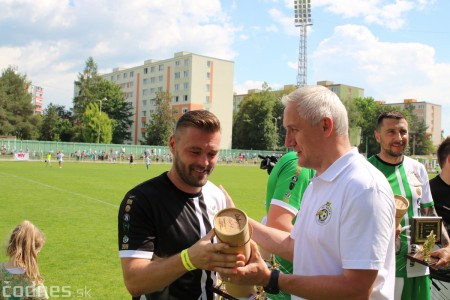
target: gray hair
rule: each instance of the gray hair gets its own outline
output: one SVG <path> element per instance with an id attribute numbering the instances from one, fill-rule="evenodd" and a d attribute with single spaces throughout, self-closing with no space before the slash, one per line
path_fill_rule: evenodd
<path id="1" fill-rule="evenodd" d="M 330 117 L 333 121 L 335 130 L 338 136 L 348 136 L 348 119 L 347 110 L 337 95 L 326 87 L 313 85 L 299 88 L 287 95 L 283 96 L 282 102 L 285 107 L 290 103 L 294 103 L 296 106 L 299 117 L 300 117 L 308 121 L 311 126 L 317 125 L 324 117 Z"/>

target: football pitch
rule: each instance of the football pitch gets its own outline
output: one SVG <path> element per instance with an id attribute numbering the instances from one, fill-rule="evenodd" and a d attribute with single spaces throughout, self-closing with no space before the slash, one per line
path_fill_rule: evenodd
<path id="1" fill-rule="evenodd" d="M 169 170 L 171 164 L 152 164 L 148 172 L 143 162 L 139 160 L 131 167 L 126 163 L 113 164 L 109 163 L 65 162 L 60 170 L 54 161 L 51 168 L 45 166 L 45 162 L 9 161 L 0 161 L 0 263 L 6 260 L 6 251 L 9 235 L 14 227 L 26 218 L 39 227 L 46 234 L 46 242 L 38 258 L 41 274 L 44 278 L 50 298 L 131 299 L 123 284 L 120 262 L 118 257 L 117 226 L 118 207 L 126 192 L 139 183 Z M 252 218 L 260 220 L 264 214 L 265 191 L 268 176 L 266 171 L 259 169 L 259 165 L 222 165 L 218 164 L 210 178 L 213 183 L 223 185 L 232 197 L 237 207 L 242 209 Z"/>

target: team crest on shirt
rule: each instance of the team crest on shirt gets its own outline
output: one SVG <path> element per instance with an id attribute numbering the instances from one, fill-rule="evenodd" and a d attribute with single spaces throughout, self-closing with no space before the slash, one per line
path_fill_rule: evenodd
<path id="1" fill-rule="evenodd" d="M 320 225 L 324 225 L 328 223 L 330 220 L 332 215 L 332 211 L 331 202 L 327 201 L 324 205 L 319 208 L 319 209 L 316 213 L 316 223 Z"/>

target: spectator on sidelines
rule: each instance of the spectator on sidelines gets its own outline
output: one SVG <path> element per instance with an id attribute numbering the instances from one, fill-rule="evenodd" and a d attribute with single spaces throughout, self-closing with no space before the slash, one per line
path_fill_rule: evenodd
<path id="1" fill-rule="evenodd" d="M 11 234 L 7 248 L 7 253 L 9 260 L 4 263 L 0 263 L 0 299 L 35 299 L 37 300 L 48 299 L 47 293 L 43 284 L 43 279 L 40 274 L 38 265 L 37 256 L 43 246 L 45 239 L 44 234 L 34 225 L 29 221 L 24 221 L 16 227 Z"/>

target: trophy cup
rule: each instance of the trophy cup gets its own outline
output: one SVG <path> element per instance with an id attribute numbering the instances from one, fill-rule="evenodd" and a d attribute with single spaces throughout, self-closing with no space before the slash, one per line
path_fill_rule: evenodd
<path id="1" fill-rule="evenodd" d="M 230 248 L 226 249 L 223 253 L 238 254 L 244 254 L 247 261 L 250 257 L 251 253 L 250 243 L 251 235 L 249 228 L 247 216 L 243 211 L 236 208 L 227 208 L 218 212 L 214 218 L 214 228 L 217 238 L 222 242 L 229 244 Z M 255 290 L 253 286 L 237 285 L 229 282 L 225 282 L 225 289 L 228 294 L 236 298 L 247 297 L 251 296 Z"/>
<path id="2" fill-rule="evenodd" d="M 395 228 L 397 228 L 399 225 L 404 215 L 407 211 L 409 206 L 409 201 L 404 197 L 400 195 L 395 195 L 394 198 L 395 198 L 396 214 L 396 224 Z"/>
<path id="3" fill-rule="evenodd" d="M 413 217 L 411 228 L 411 253 L 407 254 L 407 258 L 411 260 L 411 263 L 416 262 L 432 268 L 436 270 L 438 269 L 435 265 L 439 260 L 439 258 L 431 256 L 435 243 L 440 243 L 441 241 L 442 217 L 429 216 L 431 217 Z"/>

